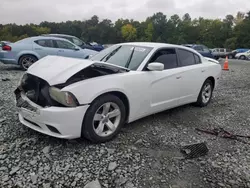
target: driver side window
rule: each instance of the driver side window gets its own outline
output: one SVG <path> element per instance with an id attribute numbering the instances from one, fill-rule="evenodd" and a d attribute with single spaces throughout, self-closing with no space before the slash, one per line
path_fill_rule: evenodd
<path id="1" fill-rule="evenodd" d="M 178 67 L 176 51 L 175 49 L 168 48 L 170 49 L 163 49 L 159 50 L 154 54 L 149 63 L 154 62 L 156 62 L 164 64 L 164 70 L 169 69 L 177 68 Z"/>

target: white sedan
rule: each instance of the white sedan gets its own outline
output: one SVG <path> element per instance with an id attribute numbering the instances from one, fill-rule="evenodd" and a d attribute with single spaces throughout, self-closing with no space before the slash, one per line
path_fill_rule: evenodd
<path id="1" fill-rule="evenodd" d="M 237 53 L 235 56 L 236 59 L 240 59 L 245 60 L 250 59 L 250 50 L 247 51 L 242 53 Z"/>
<path id="2" fill-rule="evenodd" d="M 37 131 L 54 137 L 70 139 L 77 138 L 82 136 L 94 142 L 105 142 L 117 135 L 123 125 L 134 121 L 149 115 L 189 103 L 194 103 L 201 107 L 205 106 L 210 102 L 214 88 L 217 86 L 221 73 L 221 66 L 218 61 L 203 57 L 193 49 L 177 45 L 158 43 L 142 43 L 124 43 L 114 45 L 102 51 L 88 60 L 83 60 L 79 59 L 55 56 L 48 56 L 39 60 L 30 67 L 21 79 L 19 85 L 15 91 L 16 99 L 16 103 L 19 109 L 19 119 L 21 123 Z"/>

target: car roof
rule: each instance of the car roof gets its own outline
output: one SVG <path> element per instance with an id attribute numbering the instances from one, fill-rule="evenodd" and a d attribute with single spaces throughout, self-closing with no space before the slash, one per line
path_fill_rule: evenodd
<path id="1" fill-rule="evenodd" d="M 191 47 L 198 46 L 202 46 L 202 44 L 182 44 L 182 46 L 187 46 Z"/>
<path id="2" fill-rule="evenodd" d="M 30 37 L 25 39 L 32 40 L 46 39 L 62 40 L 65 41 L 69 42 L 67 41 L 69 40 L 62 38 L 55 37 L 49 36 L 50 37 L 42 36 L 33 36 L 35 37 Z"/>
<path id="3" fill-rule="evenodd" d="M 163 47 L 170 48 L 180 48 L 188 50 L 200 56 L 200 55 L 197 51 L 192 48 L 186 47 L 187 46 L 173 44 L 165 43 L 149 42 L 128 42 L 124 43 L 120 43 L 115 45 L 132 45 L 145 47 L 158 48 L 165 48 Z"/>
<path id="4" fill-rule="evenodd" d="M 64 34 L 44 34 L 41 36 L 55 36 L 68 37 L 75 37 L 75 36 Z"/>
<path id="5" fill-rule="evenodd" d="M 181 47 L 181 45 L 180 45 L 165 43 L 149 42 L 129 42 L 125 43 L 120 43 L 120 45 L 134 45 L 148 47 L 156 48 L 165 47 Z"/>

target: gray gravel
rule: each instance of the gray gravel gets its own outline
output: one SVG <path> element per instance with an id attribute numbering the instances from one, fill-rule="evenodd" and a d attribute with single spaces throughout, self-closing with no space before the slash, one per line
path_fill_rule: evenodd
<path id="1" fill-rule="evenodd" d="M 249 111 L 250 107 L 250 62 L 230 61 L 229 65 L 230 71 L 223 73 L 220 85 L 214 93 L 214 98 L 211 104 L 204 108 L 199 108 L 188 105 L 154 115 L 125 126 L 117 137 L 108 143 L 96 145 L 82 139 L 68 141 L 54 138 L 41 134 L 23 126 L 18 122 L 17 111 L 14 105 L 14 97 L 13 92 L 22 73 L 18 68 L 0 64 L 0 183 L 0 187 L 20 187 L 62 188 L 66 187 L 93 188 L 107 187 L 112 188 L 191 188 L 202 187 L 206 188 L 215 187 L 250 187 L 250 146 L 233 140 L 228 140 L 196 132 L 194 128 L 207 128 L 222 127 L 234 133 L 250 135 L 249 125 L 250 121 Z M 184 144 L 196 143 L 203 141 L 207 143 L 209 150 L 208 156 L 190 160 L 183 159 L 179 151 L 179 147 Z M 6 82 L 1 80 L 7 78 Z"/>

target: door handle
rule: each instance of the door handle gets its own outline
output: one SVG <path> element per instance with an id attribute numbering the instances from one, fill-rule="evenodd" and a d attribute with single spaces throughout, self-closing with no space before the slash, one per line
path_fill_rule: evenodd
<path id="1" fill-rule="evenodd" d="M 180 79 L 181 77 L 182 76 L 177 76 L 176 79 Z"/>
<path id="2" fill-rule="evenodd" d="M 205 70 L 200 71 L 203 72 L 205 72 Z"/>
<path id="3" fill-rule="evenodd" d="M 59 50 L 59 52 L 64 52 L 64 50 Z"/>

